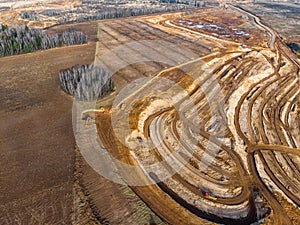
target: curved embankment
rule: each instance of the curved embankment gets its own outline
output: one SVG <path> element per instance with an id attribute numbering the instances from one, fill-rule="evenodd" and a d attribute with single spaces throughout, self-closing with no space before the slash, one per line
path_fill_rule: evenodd
<path id="1" fill-rule="evenodd" d="M 158 182 L 158 187 L 172 199 L 190 212 L 197 216 L 208 218 L 215 222 L 223 222 L 230 224 L 249 223 L 260 219 L 270 212 L 269 207 L 273 210 L 275 219 L 277 224 L 290 224 L 291 221 L 274 194 L 269 191 L 264 182 L 269 179 L 292 201 L 298 206 L 299 200 L 295 193 L 299 192 L 297 185 L 299 170 L 290 155 L 296 151 L 299 144 L 294 132 L 294 113 L 287 111 L 298 106 L 294 100 L 299 93 L 295 87 L 298 74 L 292 59 L 285 56 L 285 52 L 280 48 L 275 52 L 270 49 L 259 50 L 249 49 L 239 50 L 202 58 L 210 67 L 210 72 L 202 74 L 194 78 L 195 83 L 179 81 L 187 91 L 186 95 L 174 91 L 173 87 L 164 87 L 161 93 L 153 91 L 156 79 L 152 79 L 140 89 L 123 99 L 122 103 L 126 105 L 137 105 L 132 114 L 128 108 L 123 112 L 113 108 L 120 117 L 122 113 L 128 112 L 131 131 L 121 131 L 126 138 L 125 142 L 134 148 L 130 149 L 122 149 L 126 162 L 137 161 L 144 172 Z M 264 165 L 264 171 L 269 177 L 262 182 L 262 171 L 256 164 L 253 151 L 258 154 Z M 180 66 L 161 71 L 157 76 L 168 78 L 172 76 Z M 165 161 L 163 169 L 153 173 L 147 165 Z M 210 111 L 215 107 L 213 103 L 225 106 L 218 113 Z M 235 186 L 241 188 L 241 193 L 237 196 L 229 189 Z M 201 60 L 194 60 L 182 66 L 192 66 Z M 161 179 L 168 173 L 175 173 L 167 179 Z M 226 177 L 221 177 L 222 170 L 227 170 Z M 205 196 L 199 192 L 199 188 L 206 191 Z M 145 195 L 139 194 L 145 201 L 149 201 Z M 163 96 L 167 93 L 171 97 L 164 100 Z M 212 144 L 207 150 L 205 148 L 210 140 Z M 188 154 L 193 161 L 184 159 Z M 175 169 L 176 165 L 183 165 L 179 170 Z M 230 200 L 239 201 L 233 206 Z M 144 96 L 136 100 L 135 96 Z M 211 76 L 218 83 L 210 80 Z M 223 100 L 217 93 L 222 93 Z M 281 166 L 289 170 L 284 171 Z M 137 139 L 136 133 L 140 134 Z M 121 122 L 118 127 L 122 127 Z M 202 157 L 206 157 L 203 162 Z M 267 202 L 262 203 L 262 199 Z M 276 173 L 277 177 L 272 174 Z"/>
<path id="2" fill-rule="evenodd" d="M 168 187 L 165 183 L 160 181 L 160 180 L 155 173 L 149 173 L 150 177 L 156 182 L 159 187 L 160 188 L 179 204 L 194 214 L 200 217 L 217 223 L 226 224 L 238 225 L 241 224 L 251 224 L 256 221 L 256 217 L 255 208 L 253 200 L 249 203 L 250 205 L 248 212 L 245 212 L 247 216 L 239 219 L 237 219 L 222 217 L 218 215 L 201 210 L 192 204 L 190 204 L 186 201 L 180 197 L 179 198 L 178 194 Z"/>
<path id="3" fill-rule="evenodd" d="M 189 126 L 191 130 L 180 128 L 179 122 L 173 114 L 173 119 L 167 119 L 172 117 L 166 100 L 166 108 L 161 108 L 157 102 L 162 100 L 154 100 L 140 108 L 133 109 L 139 113 L 131 116 L 138 115 L 138 123 L 133 123 L 131 129 L 137 129 L 144 144 L 141 149 L 134 149 L 133 153 L 142 165 L 151 159 L 156 161 L 151 162 L 159 162 L 167 158 L 171 154 L 174 161 L 168 161 L 164 171 L 172 171 L 173 167 L 172 162 L 186 164 L 184 168 L 168 179 L 161 182 L 158 186 L 176 202 L 192 213 L 196 216 L 202 216 L 215 222 L 223 221 L 229 224 L 244 222 L 249 223 L 257 220 L 256 207 L 256 201 L 249 190 L 249 180 L 240 180 L 236 178 L 242 176 L 248 176 L 239 156 L 217 138 L 210 140 L 221 149 L 216 155 L 212 154 L 212 157 L 219 157 L 218 161 L 212 161 L 210 165 L 205 169 L 194 168 L 182 159 L 181 155 L 173 154 L 174 150 L 178 153 L 184 152 L 191 148 L 190 144 L 193 143 L 200 141 L 196 135 L 197 121 L 192 124 L 184 124 Z M 190 87 L 190 94 L 188 97 L 197 103 L 193 107 L 181 107 L 187 110 L 183 113 L 183 117 L 186 112 L 192 112 L 203 113 L 207 107 L 202 107 L 208 104 L 201 94 L 201 89 L 195 91 Z M 223 166 L 216 164 L 217 162 L 223 164 L 227 159 L 233 164 L 232 173 L 228 173 L 229 186 L 227 180 L 221 181 L 215 175 L 222 174 Z M 234 184 L 241 188 L 242 192 L 237 198 L 233 197 L 235 194 L 228 194 L 227 199 L 220 196 L 230 189 L 235 188 Z M 209 192 L 220 193 L 215 199 L 203 196 L 198 189 L 200 185 Z M 148 152 L 148 141 L 142 139 L 147 137 L 151 139 L 156 147 L 155 153 Z M 212 82 L 208 78 L 210 74 L 204 74 L 196 82 L 200 86 L 205 83 Z M 169 89 L 163 89 L 171 95 L 174 94 L 174 99 L 184 106 L 187 103 L 179 98 L 180 93 L 171 93 Z M 146 88 L 137 90 L 152 99 L 154 94 Z M 205 130 L 200 130 L 198 134 L 202 135 L 202 138 L 209 139 L 210 134 Z M 130 153 L 124 154 L 129 149 L 120 149 L 126 160 L 131 161 Z M 130 101 L 136 101 L 133 97 L 128 96 L 123 102 L 130 106 Z M 167 76 L 169 72 L 173 72 L 171 68 L 158 74 L 162 77 Z M 186 133 L 187 139 L 179 140 L 178 134 Z M 171 140 L 176 141 L 173 143 L 179 144 L 180 148 L 173 149 Z M 219 76 L 223 77 L 224 72 L 221 69 L 215 79 L 220 79 Z M 147 85 L 152 86 L 156 79 L 152 79 Z M 235 79 L 234 73 L 230 73 L 229 78 Z M 221 64 L 215 63 L 213 67 L 217 69 Z M 204 154 L 203 149 L 199 149 L 199 155 Z M 231 60 L 219 60 L 222 62 L 229 63 Z M 117 109 L 112 110 L 117 110 L 117 114 L 125 113 Z M 207 90 L 214 90 L 208 84 Z M 151 125 L 161 120 L 159 125 Z M 113 149 L 109 146 L 105 146 L 109 151 Z M 231 199 L 238 202 L 232 205 Z M 224 58 L 230 58 L 228 53 Z M 140 195 L 145 201 L 145 195 Z M 203 109 L 196 109 L 200 105 Z M 171 116 L 164 116 L 165 112 Z M 208 179 L 211 186 L 207 186 Z M 166 137 L 161 133 L 164 130 Z M 231 54 L 234 56 L 244 54 Z M 122 127 L 121 122 L 117 127 Z M 110 142 L 115 139 L 110 137 Z M 226 151 L 227 154 L 219 154 Z M 174 100 L 172 104 L 177 104 Z M 193 63 L 197 63 L 196 59 Z M 160 139 L 164 136 L 164 140 Z M 193 153 L 193 149 L 189 152 Z M 149 156 L 149 153 L 154 155 Z M 115 149 L 112 151 L 119 151 Z M 206 205 L 205 207 L 200 207 Z"/>

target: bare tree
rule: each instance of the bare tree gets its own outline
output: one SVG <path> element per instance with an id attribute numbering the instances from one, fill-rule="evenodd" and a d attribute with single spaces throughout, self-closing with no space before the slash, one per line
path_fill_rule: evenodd
<path id="1" fill-rule="evenodd" d="M 62 89 L 67 93 L 73 96 L 77 99 L 83 101 L 93 101 L 102 96 L 106 95 L 114 90 L 114 83 L 110 76 L 109 72 L 103 69 L 98 67 L 94 67 L 93 65 L 77 65 L 73 67 L 65 70 L 64 70 L 59 73 L 59 78 Z"/>
<path id="2" fill-rule="evenodd" d="M 43 49 L 47 49 L 57 47 L 63 45 L 69 45 L 82 44 L 87 43 L 87 36 L 81 32 L 71 31 L 73 32 L 63 32 L 63 35 L 53 34 L 51 35 L 46 33 L 39 29 L 33 29 L 32 27 L 24 26 L 17 26 L 9 27 L 3 24 L 0 28 L 0 56 L 6 56 L 19 54 L 31 52 Z"/>

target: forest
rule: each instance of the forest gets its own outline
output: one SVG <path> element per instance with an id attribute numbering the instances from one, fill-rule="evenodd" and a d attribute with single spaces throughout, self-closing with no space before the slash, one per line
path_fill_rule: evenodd
<path id="1" fill-rule="evenodd" d="M 39 29 L 35 29 L 31 27 L 27 26 L 17 26 L 9 27 L 3 24 L 0 27 L 0 57 L 27 53 L 32 52 L 39 50 L 43 50 L 63 46 L 67 46 L 72 45 L 83 44 L 87 43 L 87 35 L 81 32 L 76 31 L 72 31 L 68 32 L 66 31 L 61 34 L 46 34 L 43 30 Z"/>

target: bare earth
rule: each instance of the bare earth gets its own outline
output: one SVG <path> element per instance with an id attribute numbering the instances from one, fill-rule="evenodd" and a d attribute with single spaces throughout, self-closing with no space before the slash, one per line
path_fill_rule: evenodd
<path id="1" fill-rule="evenodd" d="M 92 63 L 93 57 L 94 44 L 86 46 L 78 46 L 39 52 L 30 54 L 4 58 L 0 59 L 1 70 L 0 74 L 1 110 L 0 144 L 1 148 L 0 187 L 0 213 L 1 221 L 5 224 L 15 224 L 15 221 L 22 221 L 22 224 L 70 224 L 74 203 L 73 189 L 74 151 L 75 141 L 73 136 L 71 115 L 72 99 L 60 90 L 57 75 L 60 70 L 78 63 Z"/>

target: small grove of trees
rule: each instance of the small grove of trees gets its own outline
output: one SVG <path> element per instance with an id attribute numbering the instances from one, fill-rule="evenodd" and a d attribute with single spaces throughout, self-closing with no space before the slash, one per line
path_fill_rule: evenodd
<path id="1" fill-rule="evenodd" d="M 0 57 L 32 52 L 38 50 L 42 50 L 61 46 L 65 45 L 70 46 L 68 45 L 82 44 L 87 43 L 87 36 L 81 32 L 71 31 L 73 32 L 63 32 L 62 35 L 54 34 L 47 34 L 40 29 L 35 29 L 31 27 L 25 26 L 19 26 L 9 27 L 6 25 L 0 25 Z"/>
<path id="2" fill-rule="evenodd" d="M 25 11 L 21 11 L 20 15 L 22 19 L 37 20 L 38 20 L 37 13 L 33 11 L 28 11 L 30 12 Z"/>
<path id="3" fill-rule="evenodd" d="M 62 43 L 63 43 L 68 46 L 70 45 L 83 44 L 87 42 L 87 35 L 83 34 L 85 33 L 74 31 L 70 31 L 72 32 L 63 32 L 62 35 Z"/>
<path id="4" fill-rule="evenodd" d="M 293 52 L 300 53 L 300 44 L 296 43 L 295 43 L 289 42 L 291 43 L 287 43 L 287 45 Z"/>
<path id="5" fill-rule="evenodd" d="M 74 97 L 78 100 L 85 101 L 93 101 L 102 96 L 106 95 L 114 90 L 114 83 L 110 76 L 109 72 L 102 68 L 96 67 L 92 65 L 77 65 L 67 69 L 59 72 L 59 79 L 61 87 L 64 91 Z"/>

